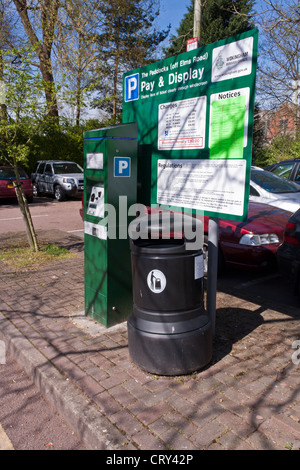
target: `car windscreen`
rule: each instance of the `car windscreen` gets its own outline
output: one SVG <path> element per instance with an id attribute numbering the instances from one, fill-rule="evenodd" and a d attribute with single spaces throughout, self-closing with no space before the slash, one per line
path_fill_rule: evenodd
<path id="1" fill-rule="evenodd" d="M 283 178 L 267 171 L 259 170 L 255 170 L 251 169 L 251 180 L 258 185 L 267 191 L 278 194 L 287 193 L 296 193 L 300 192 L 299 184 L 298 185 Z"/>
<path id="2" fill-rule="evenodd" d="M 16 178 L 13 168 L 0 168 L 0 180 L 15 180 Z M 24 170 L 18 168 L 20 179 L 27 179 L 27 176 Z"/>
<path id="3" fill-rule="evenodd" d="M 83 170 L 80 167 L 80 166 L 75 163 L 54 163 L 53 165 L 54 173 L 57 174 L 67 174 L 82 173 Z"/>

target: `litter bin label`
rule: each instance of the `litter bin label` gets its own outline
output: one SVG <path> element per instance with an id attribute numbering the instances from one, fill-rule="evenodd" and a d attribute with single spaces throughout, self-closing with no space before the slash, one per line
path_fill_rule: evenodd
<path id="1" fill-rule="evenodd" d="M 166 278 L 164 274 L 159 270 L 151 270 L 148 275 L 147 278 L 147 283 L 150 290 L 154 293 L 160 293 L 165 289 L 166 285 Z"/>
<path id="2" fill-rule="evenodd" d="M 194 280 L 199 279 L 204 277 L 204 258 L 203 254 L 200 255 L 195 257 L 194 272 Z"/>

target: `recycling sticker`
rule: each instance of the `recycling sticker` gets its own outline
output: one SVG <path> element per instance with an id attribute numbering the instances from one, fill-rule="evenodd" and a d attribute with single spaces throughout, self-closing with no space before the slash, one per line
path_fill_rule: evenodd
<path id="1" fill-rule="evenodd" d="M 160 293 L 165 289 L 166 285 L 166 278 L 164 274 L 164 273 L 159 270 L 154 269 L 150 271 L 147 277 L 147 283 L 150 290 L 154 293 Z"/>

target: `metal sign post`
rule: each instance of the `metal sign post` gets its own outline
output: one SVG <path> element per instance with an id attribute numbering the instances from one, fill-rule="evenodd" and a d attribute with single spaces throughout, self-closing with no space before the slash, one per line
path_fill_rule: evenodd
<path id="1" fill-rule="evenodd" d="M 212 328 L 212 335 L 215 336 L 216 310 L 216 299 L 217 283 L 218 261 L 218 246 L 219 224 L 219 220 L 216 218 L 210 218 L 209 221 L 208 249 L 209 256 L 208 259 L 208 266 L 207 289 L 207 312 L 211 322 Z"/>

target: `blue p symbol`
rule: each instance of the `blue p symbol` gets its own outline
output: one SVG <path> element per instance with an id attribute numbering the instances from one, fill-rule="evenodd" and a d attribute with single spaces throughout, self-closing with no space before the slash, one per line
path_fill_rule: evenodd
<path id="1" fill-rule="evenodd" d="M 114 157 L 114 176 L 117 177 L 130 177 L 130 157 Z"/>
<path id="2" fill-rule="evenodd" d="M 131 101 L 139 99 L 139 73 L 138 73 L 125 77 L 125 102 Z"/>

